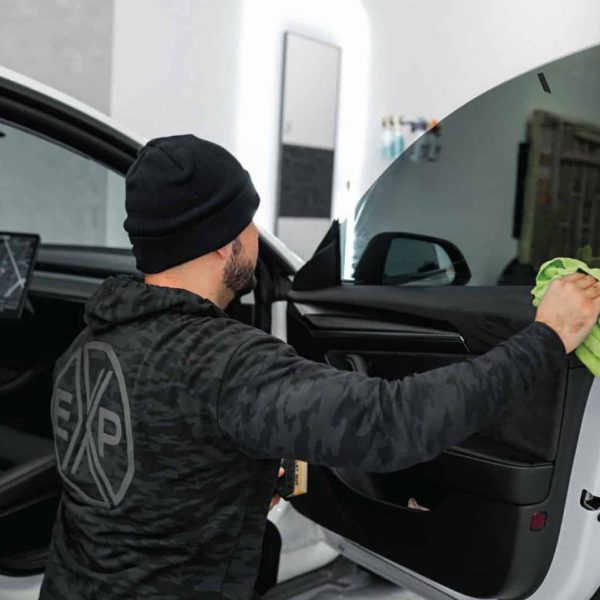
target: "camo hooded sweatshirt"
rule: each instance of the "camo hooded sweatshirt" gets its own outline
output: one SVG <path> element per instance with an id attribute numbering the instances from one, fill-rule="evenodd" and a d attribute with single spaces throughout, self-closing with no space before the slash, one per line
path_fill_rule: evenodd
<path id="1" fill-rule="evenodd" d="M 432 458 L 475 432 L 511 398 L 516 400 L 565 364 L 565 349 L 559 337 L 548 327 L 537 322 L 480 358 L 392 382 L 338 370 L 299 357 L 291 347 L 273 337 L 230 318 L 212 303 L 186 290 L 150 286 L 132 277 L 108 278 L 86 305 L 86 328 L 56 364 L 52 412 L 57 458 L 64 489 L 55 526 L 41 599 L 247 599 L 252 595 L 270 499 L 275 488 L 279 459 L 291 456 L 314 464 L 349 467 L 375 472 L 395 471 Z"/>

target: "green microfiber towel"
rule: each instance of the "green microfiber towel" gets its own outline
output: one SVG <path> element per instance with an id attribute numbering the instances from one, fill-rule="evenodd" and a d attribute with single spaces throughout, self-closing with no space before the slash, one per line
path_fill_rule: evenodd
<path id="1" fill-rule="evenodd" d="M 579 272 L 585 272 L 600 281 L 600 268 L 593 268 L 581 260 L 570 258 L 555 258 L 544 263 L 541 267 L 536 278 L 536 285 L 532 292 L 534 306 L 538 306 L 550 283 L 555 279 Z M 598 322 L 575 352 L 583 364 L 596 376 L 600 376 L 600 326 Z M 591 249 L 584 248 L 577 255 L 591 257 Z"/>

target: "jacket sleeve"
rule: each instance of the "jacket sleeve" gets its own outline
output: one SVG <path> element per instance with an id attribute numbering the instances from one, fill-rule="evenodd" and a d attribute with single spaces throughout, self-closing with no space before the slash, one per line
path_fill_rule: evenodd
<path id="1" fill-rule="evenodd" d="M 294 458 L 317 464 L 335 467 L 348 467 L 375 472 L 395 471 L 431 459 L 447 448 L 464 440 L 480 428 L 510 401 L 523 402 L 523 395 L 565 365 L 565 348 L 557 334 L 543 323 L 533 323 L 520 333 L 485 354 L 473 359 L 395 381 L 388 381 L 352 372 L 342 371 L 299 357 L 291 347 L 266 334 L 257 334 L 244 341 L 232 355 L 226 368 L 217 406 L 217 417 L 221 430 L 239 449 L 257 457 Z"/>

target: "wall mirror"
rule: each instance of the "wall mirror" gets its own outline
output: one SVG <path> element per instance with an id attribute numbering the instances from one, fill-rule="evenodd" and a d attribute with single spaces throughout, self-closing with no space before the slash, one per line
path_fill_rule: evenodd
<path id="1" fill-rule="evenodd" d="M 275 226 L 277 235 L 295 252 L 304 259 L 309 258 L 327 230 L 331 221 L 334 163 L 337 126 L 338 100 L 341 59 L 341 48 L 293 33 L 286 33 L 284 39 L 284 50 L 280 139 L 278 207 Z"/>

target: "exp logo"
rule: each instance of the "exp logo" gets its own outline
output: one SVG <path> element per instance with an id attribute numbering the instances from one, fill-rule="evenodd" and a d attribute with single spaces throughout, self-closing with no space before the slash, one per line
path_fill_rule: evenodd
<path id="1" fill-rule="evenodd" d="M 133 477 L 135 465 L 129 401 L 123 373 L 118 359 L 111 345 L 101 342 L 89 342 L 71 356 L 55 381 L 51 412 L 59 471 L 64 481 L 90 503 L 110 507 L 118 506 L 125 495 Z"/>

